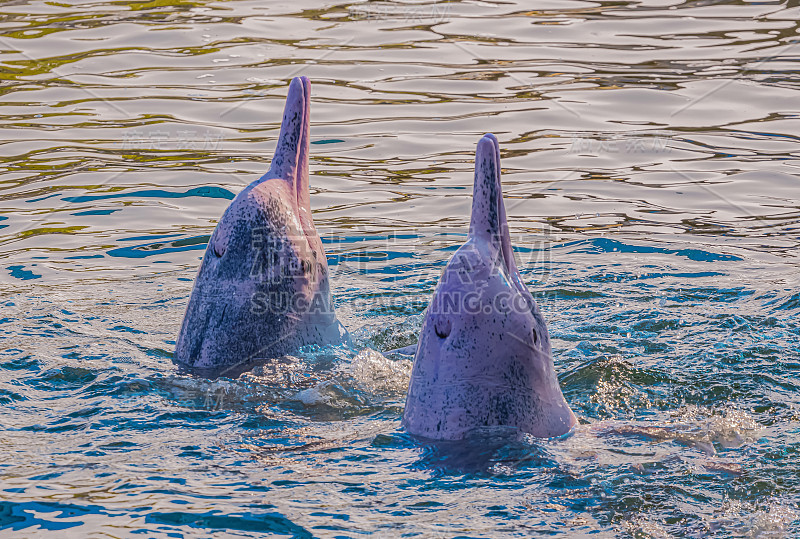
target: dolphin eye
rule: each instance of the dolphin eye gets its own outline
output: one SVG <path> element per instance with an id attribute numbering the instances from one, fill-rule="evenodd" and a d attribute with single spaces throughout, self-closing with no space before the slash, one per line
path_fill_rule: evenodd
<path id="1" fill-rule="evenodd" d="M 437 336 L 443 339 L 450 335 L 451 329 L 451 323 L 449 319 L 442 319 L 440 318 L 435 321 L 434 326 L 434 330 Z"/>
<path id="2" fill-rule="evenodd" d="M 216 241 L 213 241 L 213 250 L 214 254 L 218 257 L 222 257 L 225 253 L 226 249 L 226 246 L 224 242 L 218 240 L 214 240 Z"/>

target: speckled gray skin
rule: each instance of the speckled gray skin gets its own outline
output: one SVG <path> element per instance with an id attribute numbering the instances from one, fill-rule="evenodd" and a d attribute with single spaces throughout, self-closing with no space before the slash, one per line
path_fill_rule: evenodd
<path id="1" fill-rule="evenodd" d="M 348 340 L 347 332 L 336 318 L 332 305 L 326 256 L 312 219 L 309 197 L 309 171 L 308 167 L 310 88 L 308 78 L 294 78 L 289 88 L 279 140 L 269 172 L 239 193 L 226 210 L 211 237 L 195 282 L 177 342 L 174 359 L 180 366 L 208 376 L 234 376 L 270 359 L 289 353 L 306 344 L 338 344 Z"/>
<path id="2" fill-rule="evenodd" d="M 547 328 L 538 307 L 523 282 L 517 269 L 510 241 L 500 182 L 499 146 L 494 135 L 485 135 L 478 143 L 476 155 L 473 206 L 468 240 L 454 255 L 444 271 L 425 316 L 414 361 L 402 423 L 407 432 L 430 439 L 456 440 L 487 427 L 509 427 L 539 437 L 553 437 L 567 433 L 576 423 L 576 418 L 565 401 L 555 374 Z"/>

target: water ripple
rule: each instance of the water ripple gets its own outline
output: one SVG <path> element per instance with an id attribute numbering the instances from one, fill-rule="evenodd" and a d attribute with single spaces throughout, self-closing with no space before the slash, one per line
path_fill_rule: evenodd
<path id="1" fill-rule="evenodd" d="M 67 529 L 80 535 L 357 537 L 528 537 L 542 535 L 624 537 L 772 537 L 797 535 L 800 335 L 797 254 L 800 237 L 798 190 L 798 8 L 789 2 L 546 0 L 533 7 L 522 2 L 257 2 L 253 0 L 59 3 L 28 0 L 0 6 L 0 116 L 0 247 L 0 403 L 4 408 L 0 447 L 0 529 L 16 537 Z M 507 209 L 520 268 L 548 320 L 560 383 L 582 426 L 558 440 L 508 439 L 501 431 L 459 444 L 421 444 L 399 430 L 409 359 L 378 353 L 414 344 L 431 291 L 469 224 L 474 143 L 487 130 L 500 138 Z M 233 380 L 204 380 L 178 374 L 170 360 L 200 255 L 228 201 L 267 169 L 278 131 L 288 79 L 301 73 L 312 78 L 311 179 L 314 216 L 328 253 L 337 310 L 355 338 L 354 349 L 309 349 Z"/>

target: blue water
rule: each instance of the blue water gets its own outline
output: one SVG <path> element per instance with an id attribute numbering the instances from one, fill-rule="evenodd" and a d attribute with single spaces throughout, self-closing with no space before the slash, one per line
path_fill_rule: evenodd
<path id="1" fill-rule="evenodd" d="M 229 2 L 74 3 L 21 2 L 0 7 L 2 154 L 0 160 L 0 537 L 129 537 L 637 537 L 791 537 L 800 535 L 800 260 L 798 7 L 787 2 L 591 2 L 554 0 L 539 4 L 472 2 L 338 4 L 300 0 L 287 4 L 236 0 Z M 469 218 L 474 144 L 488 130 L 500 138 L 506 201 L 518 263 L 547 320 L 562 390 L 582 424 L 570 435 L 554 440 L 484 436 L 458 443 L 422 444 L 398 429 L 411 362 L 379 352 L 415 343 L 429 297 L 446 262 L 464 238 Z M 337 312 L 356 340 L 353 349 L 311 347 L 234 379 L 207 380 L 179 374 L 170 357 L 200 258 L 219 216 L 236 193 L 266 170 L 277 134 L 288 79 L 300 73 L 312 78 L 312 206 L 328 257 Z"/>

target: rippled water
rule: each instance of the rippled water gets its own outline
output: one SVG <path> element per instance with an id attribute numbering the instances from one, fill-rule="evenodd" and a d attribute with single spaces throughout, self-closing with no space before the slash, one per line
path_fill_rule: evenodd
<path id="1" fill-rule="evenodd" d="M 0 6 L 2 173 L 0 177 L 0 404 L 0 536 L 37 537 L 49 530 L 72 537 L 207 537 L 212 536 L 379 537 L 620 537 L 786 537 L 800 533 L 800 451 L 799 132 L 798 3 L 697 0 L 386 3 L 339 3 L 176 0 L 60 3 L 19 0 Z M 488 130 L 500 138 L 508 213 L 524 276 L 548 319 L 561 384 L 582 425 L 572 436 L 549 441 L 476 439 L 453 445 L 424 446 L 398 430 L 410 363 L 376 352 L 414 343 L 424 308 L 446 260 L 464 237 L 469 217 L 474 144 Z M 310 350 L 234 380 L 205 380 L 179 375 L 170 360 L 191 284 L 210 233 L 230 198 L 269 167 L 289 78 L 302 74 L 312 78 L 312 206 L 328 252 L 338 312 L 359 343 L 356 350 Z"/>

